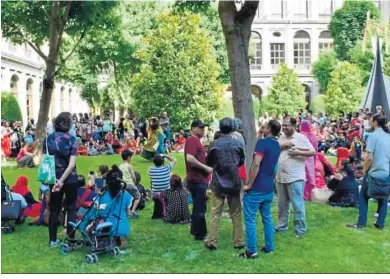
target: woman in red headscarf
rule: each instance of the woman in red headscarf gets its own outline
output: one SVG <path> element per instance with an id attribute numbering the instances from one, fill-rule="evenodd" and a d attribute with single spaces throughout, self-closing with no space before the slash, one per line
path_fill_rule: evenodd
<path id="1" fill-rule="evenodd" d="M 26 176 L 20 176 L 17 180 L 15 185 L 12 187 L 12 191 L 19 194 L 23 196 L 27 203 L 27 207 L 23 210 L 23 215 L 29 217 L 38 217 L 40 214 L 41 202 L 36 201 L 33 196 L 29 188 L 28 187 L 28 180 Z"/>
<path id="2" fill-rule="evenodd" d="M 306 200 L 310 200 L 311 198 L 311 190 L 316 187 L 315 171 L 316 157 L 317 156 L 313 156 L 311 157 L 306 157 L 305 159 L 305 163 L 306 181 L 304 189 L 304 199 Z M 318 150 L 318 142 L 315 135 L 312 130 L 312 126 L 310 121 L 306 120 L 304 120 L 301 124 L 300 129 L 300 133 L 307 137 L 317 154 Z"/>

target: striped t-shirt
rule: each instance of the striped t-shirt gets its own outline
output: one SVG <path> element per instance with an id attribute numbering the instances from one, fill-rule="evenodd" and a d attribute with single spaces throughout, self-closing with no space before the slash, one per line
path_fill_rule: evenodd
<path id="1" fill-rule="evenodd" d="M 152 192 L 155 193 L 159 193 L 164 191 L 168 189 L 170 189 L 170 174 L 172 170 L 172 164 L 162 166 L 158 167 L 152 167 L 149 169 L 149 173 L 151 180 L 151 184 Z"/>

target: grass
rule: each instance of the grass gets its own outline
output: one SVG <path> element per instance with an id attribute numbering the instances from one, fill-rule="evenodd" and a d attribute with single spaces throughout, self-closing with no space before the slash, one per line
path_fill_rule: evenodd
<path id="1" fill-rule="evenodd" d="M 372 217 L 367 228 L 363 230 L 353 230 L 345 227 L 345 223 L 357 221 L 358 209 L 333 208 L 329 206 L 306 203 L 308 233 L 300 240 L 294 238 L 291 221 L 289 232 L 276 235 L 276 252 L 271 255 L 262 255 L 256 260 L 237 259 L 238 251 L 233 249 L 230 218 L 221 217 L 218 251 L 210 252 L 204 248 L 202 243 L 195 241 L 190 237 L 188 225 L 171 225 L 151 219 L 153 203 L 149 201 L 145 210 L 141 211 L 141 219 L 131 221 L 131 234 L 129 240 L 129 254 L 115 258 L 108 255 L 101 255 L 98 265 L 88 265 L 83 262 L 88 249 L 84 248 L 66 256 L 61 255 L 58 249 L 49 249 L 48 244 L 48 229 L 44 227 L 30 227 L 26 224 L 17 227 L 16 233 L 2 236 L 1 254 L 2 273 L 390 273 L 390 236 L 388 228 L 383 231 L 378 231 L 371 226 Z M 110 165 L 121 162 L 118 155 L 112 156 L 88 157 L 78 157 L 77 168 L 79 173 L 85 175 L 91 170 L 97 170 L 98 165 L 103 164 Z M 18 176 L 27 174 L 32 191 L 36 195 L 39 189 L 36 180 L 37 169 L 20 170 L 7 168 L 2 171 L 7 182 L 12 185 Z M 138 156 L 133 159 L 133 167 L 141 173 L 144 186 L 148 187 L 147 169 L 151 165 Z M 183 176 L 185 171 L 182 155 L 176 155 L 180 162 L 174 172 Z M 263 233 L 261 222 L 258 222 L 258 244 L 263 246 Z M 376 208 L 376 203 L 370 203 L 369 217 L 373 215 Z M 277 220 L 277 210 L 274 202 L 273 211 L 274 220 Z"/>

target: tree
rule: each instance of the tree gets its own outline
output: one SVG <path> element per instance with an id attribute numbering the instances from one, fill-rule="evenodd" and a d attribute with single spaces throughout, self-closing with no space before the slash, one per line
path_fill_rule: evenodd
<path id="1" fill-rule="evenodd" d="M 298 110 L 307 106 L 305 99 L 306 95 L 304 88 L 300 82 L 299 82 L 297 73 L 296 73 L 285 64 L 282 64 L 277 74 L 273 77 L 272 82 L 272 87 L 270 88 L 270 92 L 267 98 L 266 104 L 263 106 L 262 110 L 277 114 L 285 114 L 292 115 L 296 114 Z"/>
<path id="2" fill-rule="evenodd" d="M 249 43 L 251 35 L 251 27 L 260 1 L 240 1 L 236 6 L 235 1 L 219 1 L 218 6 L 218 10 L 225 39 L 228 57 L 232 90 L 233 104 L 235 116 L 243 121 L 243 131 L 246 142 L 247 154 L 251 154 L 255 148 L 256 138 L 255 119 L 251 89 L 250 74 L 249 57 L 248 53 L 249 49 Z M 247 156 L 247 165 L 249 169 L 252 160 L 251 156 Z"/>
<path id="3" fill-rule="evenodd" d="M 140 117 L 158 116 L 162 111 L 167 111 L 171 118 L 173 128 L 184 127 L 190 121 L 197 118 L 210 122 L 216 115 L 220 108 L 223 88 L 218 79 L 219 73 L 219 67 L 211 52 L 211 43 L 204 29 L 200 28 L 200 17 L 188 12 L 180 13 L 173 11 L 168 11 L 161 14 L 157 19 L 159 28 L 154 30 L 142 39 L 140 50 L 135 54 L 135 58 L 143 62 L 139 73 L 135 74 L 131 81 L 132 87 L 131 91 L 132 106 Z"/>
<path id="4" fill-rule="evenodd" d="M 333 14 L 329 28 L 334 41 L 334 48 L 338 58 L 341 60 L 351 61 L 351 51 L 355 46 L 359 40 L 362 40 L 364 33 L 364 29 L 367 18 L 367 12 L 370 11 L 370 19 L 375 20 L 380 20 L 380 12 L 373 2 L 364 0 L 359 1 L 353 0 L 346 0 L 342 8 L 338 10 Z"/>
<path id="5" fill-rule="evenodd" d="M 73 54 L 87 33 L 94 29 L 111 29 L 111 23 L 107 18 L 112 8 L 118 4 L 114 1 L 20 1 L 14 2 L 6 1 L 2 1 L 1 6 L 2 26 L 3 36 L 14 43 L 21 44 L 25 43 L 29 45 L 41 56 L 44 61 L 46 66 L 43 81 L 43 89 L 37 126 L 36 133 L 38 156 L 41 152 L 41 143 L 46 134 L 46 127 L 50 106 L 50 102 L 54 85 L 54 80 L 57 73 L 61 71 L 65 61 Z M 48 54 L 43 49 L 44 46 L 48 46 Z M 71 45 L 68 43 L 75 42 Z"/>
<path id="6" fill-rule="evenodd" d="M 359 68 L 355 65 L 348 62 L 343 62 L 334 70 L 325 95 L 325 107 L 327 112 L 333 117 L 337 117 L 340 111 L 347 112 L 352 112 L 357 110 L 362 99 L 364 93 L 364 89 L 361 84 L 362 84 L 362 76 Z"/>
<path id="7" fill-rule="evenodd" d="M 320 53 L 319 60 L 313 63 L 313 73 L 315 77 L 319 83 L 321 92 L 325 92 L 328 86 L 329 81 L 331 77 L 331 74 L 334 69 L 337 65 L 338 61 L 336 55 L 336 54 L 333 50 L 329 50 L 327 51 L 323 51 Z"/>
<path id="8" fill-rule="evenodd" d="M 374 55 L 372 51 L 371 50 L 371 45 L 369 50 L 363 52 L 360 46 L 356 45 L 351 51 L 351 62 L 353 63 L 359 68 L 362 75 L 362 86 L 366 86 L 368 82 L 370 76 L 374 61 Z"/>
<path id="9" fill-rule="evenodd" d="M 175 10 L 183 12 L 184 11 L 189 11 L 200 15 L 201 19 L 201 27 L 205 29 L 207 33 L 210 37 L 213 49 L 213 54 L 217 61 L 220 66 L 220 73 L 219 80 L 224 84 L 230 84 L 230 75 L 227 55 L 226 46 L 221 24 L 218 13 L 218 10 L 212 6 L 210 1 L 176 1 L 175 5 L 173 6 Z"/>
<path id="10" fill-rule="evenodd" d="M 5 92 L 1 92 L 1 118 L 2 120 L 10 122 L 15 121 L 22 121 L 22 116 L 19 104 L 14 94 Z"/>
<path id="11" fill-rule="evenodd" d="M 325 95 L 321 94 L 320 94 L 316 96 L 315 96 L 312 101 L 310 105 L 310 108 L 313 112 L 314 113 L 326 112 L 325 101 Z"/>

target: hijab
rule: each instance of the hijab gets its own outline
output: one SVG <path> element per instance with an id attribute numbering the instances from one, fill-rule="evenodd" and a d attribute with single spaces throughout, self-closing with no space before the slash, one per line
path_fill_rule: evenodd
<path id="1" fill-rule="evenodd" d="M 316 152 L 317 154 L 318 150 L 318 142 L 315 135 L 312 130 L 310 121 L 306 120 L 303 120 L 300 127 L 300 133 L 306 136 L 312 145 Z"/>
<path id="2" fill-rule="evenodd" d="M 21 195 L 24 196 L 30 192 L 31 192 L 28 187 L 28 180 L 26 176 L 20 176 L 17 180 L 15 185 L 12 187 L 12 191 Z"/>

